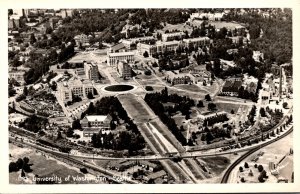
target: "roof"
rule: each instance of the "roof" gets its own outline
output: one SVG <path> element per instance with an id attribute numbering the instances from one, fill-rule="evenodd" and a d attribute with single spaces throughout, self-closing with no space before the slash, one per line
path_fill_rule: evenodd
<path id="1" fill-rule="evenodd" d="M 133 55 L 136 53 L 132 52 L 121 52 L 119 53 L 109 53 L 108 55 L 109 57 L 118 56 L 124 56 Z"/>
<path id="2" fill-rule="evenodd" d="M 210 38 L 206 37 L 199 37 L 197 38 L 183 39 L 183 42 L 193 42 L 206 40 L 210 40 Z"/>
<path id="3" fill-rule="evenodd" d="M 118 43 L 120 44 L 117 44 L 111 47 L 111 49 L 115 51 L 119 50 L 126 47 L 125 46 L 123 43 Z"/>
<path id="4" fill-rule="evenodd" d="M 174 36 L 185 35 L 185 33 L 183 32 L 173 32 L 175 33 L 170 33 L 162 34 L 162 36 L 171 37 L 169 36 Z"/>
<path id="5" fill-rule="evenodd" d="M 89 122 L 100 121 L 104 122 L 103 121 L 107 118 L 107 115 L 87 115 L 89 116 L 85 116 Z"/>

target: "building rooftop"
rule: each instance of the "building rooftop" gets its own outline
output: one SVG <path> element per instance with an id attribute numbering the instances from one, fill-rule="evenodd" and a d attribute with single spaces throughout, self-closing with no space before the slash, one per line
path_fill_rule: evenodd
<path id="1" fill-rule="evenodd" d="M 135 53 L 133 52 L 120 52 L 118 53 L 108 53 L 109 58 L 110 57 L 117 56 L 122 56 L 135 55 Z"/>
<path id="2" fill-rule="evenodd" d="M 107 115 L 88 115 L 84 117 L 90 122 L 99 121 L 103 122 L 107 117 Z"/>
<path id="3" fill-rule="evenodd" d="M 183 42 L 194 42 L 204 40 L 210 40 L 210 38 L 208 37 L 197 37 L 197 38 L 183 39 Z"/>

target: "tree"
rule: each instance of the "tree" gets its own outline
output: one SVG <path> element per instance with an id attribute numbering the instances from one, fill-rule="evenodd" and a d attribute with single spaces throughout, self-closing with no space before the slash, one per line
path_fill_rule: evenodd
<path id="1" fill-rule="evenodd" d="M 9 172 L 15 172 L 19 170 L 18 165 L 14 162 L 10 162 L 9 165 Z"/>
<path id="2" fill-rule="evenodd" d="M 245 181 L 244 177 L 242 177 L 241 180 L 242 183 L 246 182 Z"/>
<path id="3" fill-rule="evenodd" d="M 247 162 L 245 162 L 244 166 L 245 168 L 249 168 L 249 166 Z"/>
<path id="4" fill-rule="evenodd" d="M 231 113 L 232 114 L 234 114 L 234 110 L 232 108 Z"/>
<path id="5" fill-rule="evenodd" d="M 262 172 L 264 169 L 262 165 L 258 165 L 258 167 L 257 167 L 259 172 Z"/>
<path id="6" fill-rule="evenodd" d="M 211 98 L 209 94 L 205 95 L 206 102 L 207 101 L 211 101 Z"/>
<path id="7" fill-rule="evenodd" d="M 87 97 L 89 99 L 93 99 L 94 97 L 92 93 L 93 92 L 88 92 Z"/>
<path id="8" fill-rule="evenodd" d="M 197 105 L 197 107 L 204 107 L 203 101 L 201 100 L 200 99 Z"/>
<path id="9" fill-rule="evenodd" d="M 251 169 L 250 170 L 248 175 L 250 176 L 253 176 L 253 173 Z"/>
<path id="10" fill-rule="evenodd" d="M 146 50 L 143 54 L 144 57 L 147 58 L 149 57 L 149 55 L 147 51 Z"/>
<path id="11" fill-rule="evenodd" d="M 46 34 L 51 34 L 53 31 L 54 30 L 50 27 L 47 27 L 46 30 Z"/>
<path id="12" fill-rule="evenodd" d="M 151 71 L 148 69 L 147 68 L 144 72 L 144 74 L 149 76 L 150 74 L 151 76 Z"/>
<path id="13" fill-rule="evenodd" d="M 16 163 L 16 164 L 18 168 L 18 169 L 22 169 L 23 167 L 23 165 L 24 163 L 22 158 L 19 158 Z"/>
<path id="14" fill-rule="evenodd" d="M 243 167 L 241 165 L 239 168 L 240 173 L 241 172 L 243 172 Z"/>
<path id="15" fill-rule="evenodd" d="M 77 119 L 73 121 L 72 124 L 72 129 L 81 129 L 81 124 L 79 119 Z"/>
<path id="16" fill-rule="evenodd" d="M 23 93 L 24 96 L 26 97 L 28 94 L 28 90 L 26 86 L 24 86 Z"/>
<path id="17" fill-rule="evenodd" d="M 148 91 L 153 91 L 154 90 L 152 86 L 145 86 L 145 89 Z"/>
<path id="18" fill-rule="evenodd" d="M 288 103 L 286 102 L 283 103 L 283 108 L 286 109 L 288 105 Z"/>
<path id="19" fill-rule="evenodd" d="M 260 109 L 260 114 L 262 117 L 266 117 L 265 109 L 262 107 Z"/>
<path id="20" fill-rule="evenodd" d="M 31 45 L 35 43 L 36 41 L 36 39 L 33 33 L 30 35 L 30 43 Z"/>
<path id="21" fill-rule="evenodd" d="M 259 182 L 264 182 L 264 179 L 262 174 L 261 173 L 258 177 Z"/>
<path id="22" fill-rule="evenodd" d="M 70 127 L 68 128 L 66 133 L 67 137 L 73 137 L 74 133 L 74 130 Z"/>
<path id="23" fill-rule="evenodd" d="M 212 111 L 216 109 L 216 105 L 213 103 L 209 103 L 208 106 L 208 110 Z"/>

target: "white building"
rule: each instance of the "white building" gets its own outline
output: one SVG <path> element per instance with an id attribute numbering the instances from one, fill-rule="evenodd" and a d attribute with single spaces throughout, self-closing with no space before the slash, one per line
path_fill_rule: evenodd
<path id="1" fill-rule="evenodd" d="M 108 65 L 113 66 L 117 65 L 119 61 L 125 61 L 123 60 L 130 62 L 128 63 L 133 63 L 134 61 L 134 57 L 135 53 L 133 52 L 122 52 L 118 53 L 108 53 L 107 60 Z"/>

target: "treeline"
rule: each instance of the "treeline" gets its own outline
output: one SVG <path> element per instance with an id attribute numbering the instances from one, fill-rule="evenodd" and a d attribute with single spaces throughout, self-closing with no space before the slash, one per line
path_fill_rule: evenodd
<path id="1" fill-rule="evenodd" d="M 154 32 L 155 29 L 162 29 L 165 24 L 166 26 L 166 23 L 173 24 L 185 23 L 190 16 L 187 10 L 181 9 L 138 9 L 129 19 L 130 23 L 128 24 L 141 24 L 143 28 L 148 28 L 150 32 Z"/>
<path id="2" fill-rule="evenodd" d="M 22 171 L 21 176 L 24 177 L 25 175 L 24 171 L 25 172 L 32 172 L 32 169 L 29 167 L 33 164 L 29 164 L 29 158 L 27 157 L 22 158 L 24 159 L 20 158 L 15 162 L 10 162 L 9 165 L 9 173 L 13 172 L 17 172 L 21 169 Z"/>
<path id="3" fill-rule="evenodd" d="M 158 92 L 154 93 L 148 93 L 146 94 L 144 99 L 145 101 L 154 112 L 168 128 L 177 139 L 182 145 L 186 145 L 187 141 L 180 131 L 180 130 L 174 120 L 171 116 L 171 114 L 177 112 L 177 111 L 181 111 L 183 115 L 186 115 L 186 118 L 189 119 L 190 112 L 190 108 L 195 105 L 195 104 L 194 100 L 187 97 L 186 96 L 182 97 L 177 95 L 178 94 L 173 94 L 169 95 L 168 92 L 167 88 L 164 88 L 159 94 Z M 168 103 L 166 102 L 171 102 L 176 104 L 173 109 L 172 107 L 164 108 L 163 103 Z M 167 115 L 165 111 L 167 111 Z"/>
<path id="4" fill-rule="evenodd" d="M 221 115 L 217 115 L 204 120 L 204 122 L 203 126 L 211 126 L 215 124 L 215 123 L 219 123 L 222 122 L 227 121 L 229 120 L 226 114 L 219 114 Z"/>
<path id="5" fill-rule="evenodd" d="M 117 136 L 111 133 L 106 134 L 106 133 L 101 134 L 103 133 L 93 134 L 93 135 L 91 139 L 92 146 L 96 148 L 100 148 L 118 150 L 123 150 L 127 149 L 129 153 L 130 154 L 131 154 L 135 151 L 141 150 L 141 149 L 145 148 L 145 142 L 142 136 L 137 134 L 130 131 L 121 131 Z"/>

